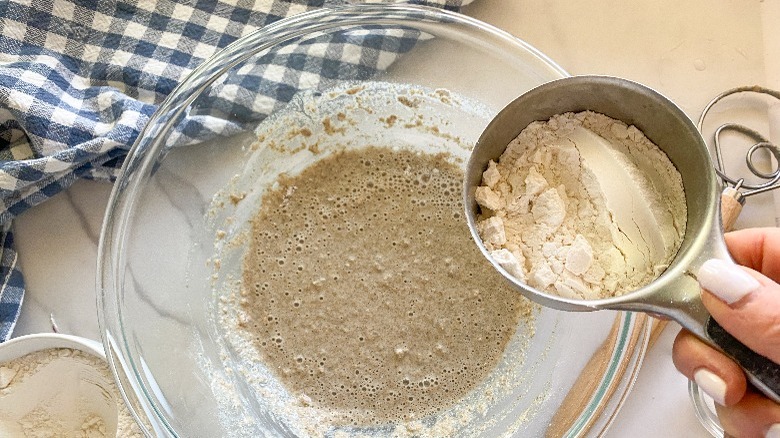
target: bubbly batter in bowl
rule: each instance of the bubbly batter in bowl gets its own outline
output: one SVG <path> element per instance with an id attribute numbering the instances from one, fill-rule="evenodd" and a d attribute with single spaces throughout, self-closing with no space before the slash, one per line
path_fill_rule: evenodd
<path id="1" fill-rule="evenodd" d="M 261 208 L 252 221 L 251 242 L 243 266 L 244 308 L 249 318 L 244 328 L 251 332 L 266 364 L 287 389 L 318 407 L 338 412 L 345 424 L 362 425 L 390 423 L 424 417 L 454 404 L 489 376 L 522 318 L 530 316 L 531 306 L 488 266 L 469 236 L 460 202 L 461 169 L 440 156 L 386 148 L 371 147 L 337 153 L 306 168 L 299 176 L 281 179 L 277 187 L 264 195 Z"/>
<path id="2" fill-rule="evenodd" d="M 381 437 L 493 436 L 509 424 L 517 431 L 548 401 L 553 368 L 536 368 L 550 343 L 558 336 L 556 320 L 513 290 L 477 248 L 468 230 L 462 203 L 463 169 L 474 142 L 491 112 L 476 101 L 445 91 L 380 82 L 343 85 L 324 93 L 302 94 L 286 109 L 259 125 L 245 155 L 244 167 L 212 200 L 205 231 L 214 244 L 207 252 L 208 282 L 215 299 L 213 336 L 221 340 L 219 355 L 200 357 L 220 406 L 220 420 L 231 436 L 278 435 L 277 425 L 297 436 Z"/>

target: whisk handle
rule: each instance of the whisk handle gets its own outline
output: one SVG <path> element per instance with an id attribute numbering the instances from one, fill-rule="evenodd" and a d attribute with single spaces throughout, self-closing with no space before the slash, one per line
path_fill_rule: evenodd
<path id="1" fill-rule="evenodd" d="M 731 231 L 742 210 L 744 203 L 744 196 L 736 189 L 729 187 L 724 189 L 721 195 L 721 211 L 723 228 L 724 232 Z"/>

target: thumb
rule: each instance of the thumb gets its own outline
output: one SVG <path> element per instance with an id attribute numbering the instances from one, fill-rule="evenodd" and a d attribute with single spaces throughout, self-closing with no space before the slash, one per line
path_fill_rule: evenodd
<path id="1" fill-rule="evenodd" d="M 760 273 L 724 260 L 712 259 L 704 263 L 698 272 L 698 281 L 703 289 L 702 296 L 703 303 L 716 321 L 728 332 L 752 350 L 780 365 L 780 285 Z"/>

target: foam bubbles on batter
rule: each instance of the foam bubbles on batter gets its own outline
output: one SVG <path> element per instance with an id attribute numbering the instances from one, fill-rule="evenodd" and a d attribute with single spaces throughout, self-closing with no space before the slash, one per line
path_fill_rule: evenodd
<path id="1" fill-rule="evenodd" d="M 461 213 L 460 190 L 462 171 L 442 156 L 371 147 L 365 149 L 340 152 L 313 164 L 294 177 L 281 178 L 277 187 L 264 195 L 261 209 L 252 221 L 250 250 L 244 260 L 243 277 L 246 300 L 242 305 L 249 317 L 246 327 L 267 366 L 292 394 L 310 400 L 312 405 L 338 413 L 344 424 L 364 425 L 389 423 L 424 417 L 456 404 L 487 377 L 499 360 L 519 321 L 530 312 L 530 305 L 490 267 L 472 242 Z"/>

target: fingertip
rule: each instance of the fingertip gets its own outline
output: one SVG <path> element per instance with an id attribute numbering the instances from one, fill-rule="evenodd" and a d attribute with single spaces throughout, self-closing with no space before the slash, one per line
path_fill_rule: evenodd
<path id="1" fill-rule="evenodd" d="M 780 438 L 780 422 L 771 425 L 767 430 L 765 434 L 765 438 Z"/>
<path id="2" fill-rule="evenodd" d="M 690 380 L 695 381 L 700 388 L 721 405 L 728 406 L 738 402 L 744 396 L 747 386 L 747 382 L 744 374 L 737 364 L 717 350 L 703 342 L 690 332 L 682 329 L 674 341 L 672 352 L 673 362 L 678 371 Z"/>
<path id="3" fill-rule="evenodd" d="M 739 266 L 734 263 L 719 259 L 709 259 L 699 269 L 697 277 L 701 287 L 707 290 L 725 302 L 730 305 L 735 303 L 759 288 L 761 284 L 747 272 Z"/>
<path id="4" fill-rule="evenodd" d="M 725 381 L 716 374 L 706 368 L 703 367 L 696 370 L 693 375 L 695 383 L 708 395 L 717 403 L 721 405 L 726 405 L 727 385 Z"/>

